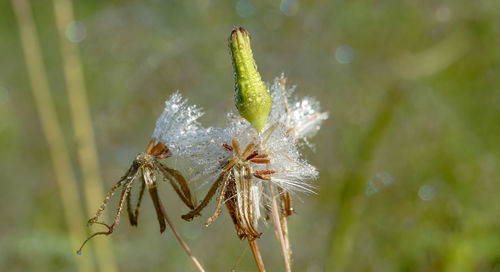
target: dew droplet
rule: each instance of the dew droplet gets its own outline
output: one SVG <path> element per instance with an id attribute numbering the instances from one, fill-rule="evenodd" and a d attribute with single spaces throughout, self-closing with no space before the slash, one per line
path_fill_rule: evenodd
<path id="1" fill-rule="evenodd" d="M 353 61 L 354 57 L 354 52 L 352 48 L 350 46 L 346 45 L 342 45 L 337 48 L 335 54 L 336 61 L 342 64 L 349 64 Z"/>
<path id="2" fill-rule="evenodd" d="M 298 1 L 294 0 L 282 0 L 280 4 L 280 9 L 282 13 L 288 16 L 293 16 L 297 14 L 300 8 L 299 5 Z"/>
<path id="3" fill-rule="evenodd" d="M 423 185 L 419 188 L 418 192 L 418 196 L 423 200 L 426 201 L 430 201 L 434 198 L 435 194 L 435 188 L 431 185 Z"/>
<path id="4" fill-rule="evenodd" d="M 67 26 L 66 31 L 66 36 L 68 40 L 74 43 L 78 43 L 82 41 L 86 38 L 87 34 L 86 28 L 84 24 L 84 23 L 77 21 L 73 21 Z"/>

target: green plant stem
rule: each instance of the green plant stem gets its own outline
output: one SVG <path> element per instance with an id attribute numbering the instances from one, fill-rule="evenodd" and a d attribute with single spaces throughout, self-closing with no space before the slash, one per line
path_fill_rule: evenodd
<path id="1" fill-rule="evenodd" d="M 351 252 L 356 230 L 356 223 L 364 208 L 364 199 L 362 196 L 363 189 L 365 184 L 368 170 L 371 160 L 384 134 L 387 130 L 394 114 L 395 109 L 402 96 L 401 91 L 396 87 L 389 90 L 386 97 L 379 110 L 372 125 L 361 142 L 358 152 L 358 159 L 353 164 L 347 174 L 341 187 L 337 205 L 336 223 L 333 227 L 332 233 L 330 257 L 327 265 L 327 271 L 345 271 L 347 262 Z"/>

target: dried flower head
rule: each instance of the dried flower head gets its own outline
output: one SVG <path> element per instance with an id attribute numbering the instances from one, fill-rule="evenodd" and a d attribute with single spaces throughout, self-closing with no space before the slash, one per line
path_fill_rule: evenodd
<path id="1" fill-rule="evenodd" d="M 158 172 L 171 184 L 177 194 L 184 204 L 190 208 L 194 208 L 196 204 L 193 199 L 189 188 L 187 182 L 179 171 L 170 168 L 159 161 L 168 158 L 189 146 L 189 139 L 201 128 L 197 120 L 202 114 L 201 110 L 195 106 L 188 106 L 186 100 L 183 100 L 180 94 L 176 91 L 165 103 L 165 107 L 162 113 L 156 122 L 156 126 L 146 151 L 138 155 L 127 172 L 111 189 L 97 211 L 94 217 L 88 221 L 88 225 L 97 224 L 103 225 L 107 227 L 107 231 L 97 232 L 86 239 L 77 253 L 80 253 L 84 245 L 92 238 L 98 235 L 110 235 L 118 225 L 122 211 L 126 203 L 130 224 L 137 227 L 139 211 L 144 192 L 147 186 L 147 188 L 154 205 L 160 227 L 160 232 L 164 231 L 166 227 L 164 216 L 162 212 L 163 207 L 160 199 L 158 195 L 157 183 L 156 181 Z M 112 196 L 120 188 L 122 188 L 121 194 L 115 219 L 111 225 L 98 221 Z M 137 179 L 141 180 L 138 198 L 134 208 L 131 198 L 131 191 L 133 183 Z"/>
<path id="2" fill-rule="evenodd" d="M 192 156 L 192 160 L 204 169 L 209 169 L 209 173 L 203 172 L 201 176 L 209 176 L 204 184 L 209 183 L 210 188 L 205 197 L 197 207 L 182 217 L 186 220 L 190 220 L 199 215 L 219 189 L 216 209 L 212 217 L 207 220 L 206 224 L 209 225 L 219 214 L 221 205 L 225 203 L 235 225 L 238 237 L 242 239 L 254 239 L 260 237 L 260 233 L 257 229 L 258 220 L 261 216 L 261 208 L 267 209 L 270 197 L 267 190 L 269 184 L 278 187 L 285 193 L 300 191 L 311 192 L 314 187 L 308 182 L 317 176 L 317 171 L 305 161 L 301 159 L 295 143 L 285 126 L 278 122 L 266 125 L 260 134 L 248 121 L 234 114 L 228 114 L 228 127 L 224 129 L 208 129 L 203 136 L 210 143 L 204 146 L 200 146 L 196 156 Z"/>
<path id="3" fill-rule="evenodd" d="M 237 235 L 241 239 L 253 240 L 260 237 L 260 233 L 257 229 L 258 221 L 261 216 L 261 208 L 267 210 L 272 196 L 268 191 L 274 187 L 278 189 L 282 216 L 292 215 L 291 194 L 297 191 L 311 192 L 313 187 L 309 181 L 317 177 L 317 171 L 304 160 L 300 158 L 295 139 L 304 139 L 318 130 L 322 121 L 328 117 L 328 113 L 320 113 L 319 104 L 313 98 L 290 99 L 293 89 L 286 90 L 284 76 L 277 78 L 271 88 L 272 97 L 260 77 L 251 51 L 249 34 L 242 28 L 234 28 L 230 37 L 230 46 L 235 74 L 236 106 L 242 117 L 229 113 L 227 120 L 228 124 L 227 128 L 210 128 L 197 133 L 198 145 L 193 145 L 191 149 L 185 151 L 183 155 L 189 157 L 204 170 L 200 172 L 200 179 L 207 177 L 201 185 L 209 184 L 209 190 L 200 204 L 182 217 L 188 221 L 199 215 L 218 191 L 215 213 L 204 223 L 208 225 L 219 216 L 221 205 L 225 204 L 236 228 Z"/>

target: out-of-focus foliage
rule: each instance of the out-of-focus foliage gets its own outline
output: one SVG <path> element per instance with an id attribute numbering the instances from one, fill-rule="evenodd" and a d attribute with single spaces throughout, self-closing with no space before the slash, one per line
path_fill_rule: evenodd
<path id="1" fill-rule="evenodd" d="M 315 95 L 331 116 L 311 141 L 316 147 L 314 152 L 305 147 L 307 158 L 320 170 L 317 195 L 297 195 L 295 203 L 296 213 L 289 221 L 295 271 L 399 271 L 500 271 L 500 34 L 500 2 L 488 0 L 466 1 L 294 1 L 73 1 L 77 22 L 68 26 L 67 38 L 79 44 L 105 188 L 109 188 L 124 172 L 137 153 L 144 151 L 165 99 L 178 88 L 193 103 L 203 107 L 207 114 L 200 120 L 208 125 L 223 125 L 225 110 L 234 109 L 232 66 L 227 46 L 227 38 L 233 26 L 242 25 L 252 33 L 253 51 L 263 80 L 270 81 L 284 71 L 288 77 L 288 84 L 298 84 L 297 95 Z M 70 245 L 53 171 L 29 84 L 16 22 L 10 1 L 0 1 L 0 175 L 2 187 L 0 194 L 0 271 L 75 271 L 74 252 Z M 95 239 L 111 239 L 120 271 L 195 271 L 193 267 L 169 230 L 160 236 L 150 201 L 145 201 L 137 228 L 131 228 L 125 218 L 112 236 Z M 238 240 L 226 212 L 208 228 L 203 227 L 204 218 L 187 224 L 179 218 L 186 210 L 167 184 L 161 184 L 160 192 L 167 209 L 195 254 L 209 271 L 229 271 L 247 245 Z M 72 163 L 80 178 L 63 75 L 52 1 L 38 0 L 31 3 L 58 114 L 72 157 Z M 279 245 L 269 226 L 259 242 L 268 271 L 280 271 L 282 267 Z M 255 271 L 255 266 L 248 251 L 236 271 Z M 92 254 L 85 254 L 79 258 L 93 258 Z M 90 218 L 94 210 L 83 212 Z M 171 164 L 182 169 L 182 162 Z"/>

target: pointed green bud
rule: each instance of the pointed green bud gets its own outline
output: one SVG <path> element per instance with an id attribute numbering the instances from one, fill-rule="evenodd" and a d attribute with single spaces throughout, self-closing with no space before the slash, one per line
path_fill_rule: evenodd
<path id="1" fill-rule="evenodd" d="M 257 68 L 252 52 L 250 44 L 250 37 L 247 31 L 241 27 L 234 27 L 229 40 L 229 47 L 230 47 L 235 79 L 235 103 L 240 115 L 249 121 L 255 128 L 259 133 L 265 125 L 272 106 L 272 100 L 265 84 L 262 80 Z"/>

